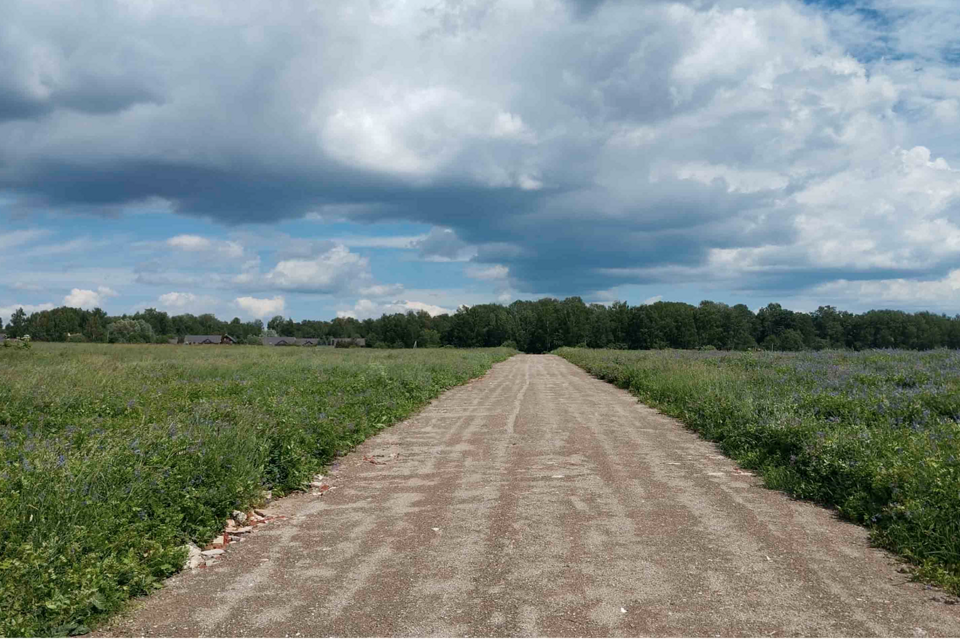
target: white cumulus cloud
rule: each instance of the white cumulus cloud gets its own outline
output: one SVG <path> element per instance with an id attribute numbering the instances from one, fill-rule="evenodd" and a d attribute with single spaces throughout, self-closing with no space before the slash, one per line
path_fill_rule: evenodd
<path id="1" fill-rule="evenodd" d="M 73 288 L 70 293 L 64 297 L 63 302 L 64 306 L 86 309 L 90 309 L 100 307 L 107 298 L 114 297 L 120 295 L 115 291 L 109 287 L 99 286 L 96 291 L 85 289 Z"/>
<path id="2" fill-rule="evenodd" d="M 282 314 L 285 309 L 285 300 L 283 296 L 278 296 L 263 299 L 248 296 L 235 298 L 234 304 L 248 314 L 248 316 L 256 318 L 265 318 Z"/>
<path id="3" fill-rule="evenodd" d="M 201 236 L 183 234 L 171 238 L 166 241 L 169 246 L 187 251 L 200 251 L 209 249 L 212 244 L 210 240 Z"/>
<path id="4" fill-rule="evenodd" d="M 165 294 L 160 295 L 157 300 L 157 308 L 167 311 L 172 314 L 191 313 L 195 314 L 208 313 L 215 313 L 219 305 L 219 300 L 209 295 L 200 295 L 188 292 L 170 292 Z"/>
<path id="5" fill-rule="evenodd" d="M 903 307 L 944 308 L 955 310 L 960 302 L 960 269 L 955 269 L 941 279 L 905 279 L 901 278 L 869 281 L 859 281 L 839 280 L 816 287 L 813 291 L 818 297 L 850 301 L 869 300 L 878 303 Z"/>
<path id="6" fill-rule="evenodd" d="M 452 313 L 451 310 L 439 306 L 421 302 L 408 300 L 397 300 L 387 303 L 377 303 L 368 299 L 361 299 L 350 309 L 337 311 L 337 317 L 349 317 L 358 319 L 377 318 L 385 314 L 405 313 L 409 311 L 425 311 L 432 316 Z"/>
<path id="7" fill-rule="evenodd" d="M 364 287 L 359 290 L 360 295 L 378 298 L 396 296 L 404 290 L 404 286 L 398 282 L 394 284 L 386 285 L 375 285 Z"/>
<path id="8" fill-rule="evenodd" d="M 469 277 L 474 279 L 488 281 L 493 281 L 506 279 L 509 275 L 509 268 L 502 265 L 478 266 L 472 265 L 465 270 L 465 274 Z"/>
<path id="9" fill-rule="evenodd" d="M 28 315 L 35 312 L 53 309 L 55 305 L 52 303 L 43 303 L 35 305 L 27 304 L 14 304 L 6 306 L 0 306 L 0 318 L 2 318 L 4 325 L 9 322 L 10 318 L 17 310 L 22 308 L 24 312 Z"/>
<path id="10" fill-rule="evenodd" d="M 261 279 L 263 285 L 283 290 L 310 292 L 323 292 L 330 293 L 350 288 L 354 285 L 360 285 L 370 279 L 368 259 L 349 251 L 345 245 L 337 244 L 324 253 L 308 259 L 293 259 L 281 261 Z"/>
<path id="11" fill-rule="evenodd" d="M 170 247 L 189 252 L 213 252 L 217 255 L 227 258 L 239 258 L 244 256 L 244 249 L 243 245 L 235 241 L 229 240 L 212 240 L 202 236 L 186 234 L 183 234 L 169 238 L 165 243 Z"/>
<path id="12" fill-rule="evenodd" d="M 163 306 L 176 308 L 186 306 L 196 301 L 198 297 L 194 294 L 190 293 L 171 292 L 160 296 L 159 296 L 158 300 Z"/>

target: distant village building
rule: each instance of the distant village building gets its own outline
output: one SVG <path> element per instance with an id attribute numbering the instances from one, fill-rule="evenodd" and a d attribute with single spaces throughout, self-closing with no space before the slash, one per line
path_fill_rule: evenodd
<path id="1" fill-rule="evenodd" d="M 6 339 L 6 334 L 2 333 L 0 333 L 0 342 L 1 342 Z"/>
<path id="2" fill-rule="evenodd" d="M 184 337 L 183 344 L 188 345 L 206 345 L 229 344 L 236 344 L 236 339 L 228 335 L 218 335 L 188 335 Z"/>
<path id="3" fill-rule="evenodd" d="M 333 347 L 338 345 L 336 344 L 347 345 L 354 344 L 361 347 L 365 346 L 365 338 L 330 338 L 326 339 L 312 338 L 300 338 L 279 336 L 281 337 L 261 337 L 261 343 L 265 346 L 272 346 L 276 347 L 283 346 L 320 347 Z"/>

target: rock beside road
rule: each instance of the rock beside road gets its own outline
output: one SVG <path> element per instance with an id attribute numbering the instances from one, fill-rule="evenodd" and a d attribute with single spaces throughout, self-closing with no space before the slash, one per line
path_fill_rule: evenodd
<path id="1" fill-rule="evenodd" d="M 201 549 L 196 545 L 191 542 L 186 545 L 188 556 L 184 565 L 184 569 L 193 569 L 197 568 L 203 564 L 204 560 Z"/>
<path id="2" fill-rule="evenodd" d="M 245 527 L 233 528 L 227 528 L 226 533 L 233 535 L 240 535 L 244 534 L 249 533 L 253 530 L 252 526 L 243 526 Z"/>

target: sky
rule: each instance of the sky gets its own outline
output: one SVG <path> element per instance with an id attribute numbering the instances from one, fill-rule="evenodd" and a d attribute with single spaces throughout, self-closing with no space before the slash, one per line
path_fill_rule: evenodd
<path id="1" fill-rule="evenodd" d="M 223 1 L 219 0 L 4 0 L 0 33 L 0 319 L 22 306 L 27 312 L 67 305 L 122 314 L 152 307 L 175 314 L 213 312 L 223 319 L 369 317 L 401 311 L 453 312 L 459 305 L 577 295 L 587 302 L 717 301 L 759 307 L 773 301 L 804 312 L 826 303 L 853 311 L 881 308 L 960 313 L 960 16 L 955 0 L 754 1 L 482 0 Z"/>

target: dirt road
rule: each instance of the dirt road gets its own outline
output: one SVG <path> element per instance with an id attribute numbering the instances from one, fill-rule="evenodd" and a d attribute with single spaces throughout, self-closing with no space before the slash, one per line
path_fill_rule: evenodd
<path id="1" fill-rule="evenodd" d="M 419 415 L 382 433 L 345 458 L 327 481 L 336 488 L 321 496 L 303 495 L 273 503 L 271 511 L 292 516 L 287 522 L 261 527 L 242 543 L 231 546 L 218 566 L 178 575 L 161 591 L 99 634 L 173 636 L 563 636 L 960 635 L 960 606 L 937 602 L 944 594 L 909 582 L 889 555 L 868 546 L 865 530 L 839 521 L 830 512 L 766 489 L 683 427 L 555 356 L 519 356 L 497 366 L 484 378 L 446 393 Z"/>

